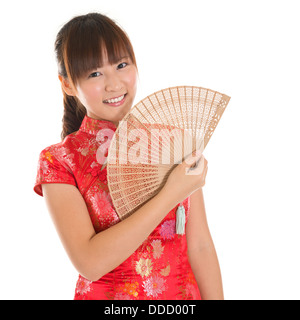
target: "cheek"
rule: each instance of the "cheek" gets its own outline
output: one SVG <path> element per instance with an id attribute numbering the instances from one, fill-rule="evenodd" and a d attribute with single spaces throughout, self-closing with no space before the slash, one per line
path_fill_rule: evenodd
<path id="1" fill-rule="evenodd" d="M 128 88 L 132 88 L 132 89 L 135 93 L 137 85 L 137 74 L 136 70 L 132 70 L 128 75 L 126 79 L 127 84 Z"/>
<path id="2" fill-rule="evenodd" d="M 87 86 L 81 87 L 79 91 L 78 89 L 79 96 L 78 98 L 88 104 L 94 102 L 92 101 L 97 100 L 98 101 L 101 96 L 102 90 L 102 86 L 96 83 L 94 83 Z"/>

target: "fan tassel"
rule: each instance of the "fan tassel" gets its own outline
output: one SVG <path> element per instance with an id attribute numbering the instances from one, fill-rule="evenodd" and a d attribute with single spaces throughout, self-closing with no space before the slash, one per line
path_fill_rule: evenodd
<path id="1" fill-rule="evenodd" d="M 183 235 L 185 232 L 185 209 L 181 202 L 177 209 L 176 214 L 176 234 Z"/>

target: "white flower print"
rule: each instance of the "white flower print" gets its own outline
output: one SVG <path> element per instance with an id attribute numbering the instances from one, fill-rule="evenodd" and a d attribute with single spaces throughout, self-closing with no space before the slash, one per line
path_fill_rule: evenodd
<path id="1" fill-rule="evenodd" d="M 49 166 L 49 165 L 48 161 L 42 160 L 44 161 L 41 161 L 39 165 L 40 165 L 40 168 L 45 176 L 46 172 L 47 173 Z"/>
<path id="2" fill-rule="evenodd" d="M 69 152 L 71 151 L 64 147 L 60 147 L 62 148 L 58 148 L 51 151 L 53 152 L 51 152 L 56 159 L 60 162 L 63 163 L 65 162 L 72 170 L 76 169 L 76 167 L 74 163 L 74 154 Z M 68 169 L 70 171 L 68 167 L 65 168 Z"/>
<path id="3" fill-rule="evenodd" d="M 76 294 L 80 295 L 84 295 L 85 294 L 91 290 L 91 283 L 93 282 L 86 279 L 80 275 L 77 282 L 76 289 Z"/>
<path id="4" fill-rule="evenodd" d="M 154 259 L 158 259 L 161 255 L 163 253 L 164 247 L 165 246 L 162 246 L 161 240 L 153 240 L 151 243 L 151 244 L 153 248 L 153 257 Z"/>
<path id="5" fill-rule="evenodd" d="M 166 290 L 166 286 L 165 284 L 166 280 L 156 275 L 155 276 L 149 277 L 147 280 L 143 281 L 143 286 L 147 296 L 149 297 L 151 296 L 155 298 L 157 298 L 159 294 L 160 294 Z"/>
<path id="6" fill-rule="evenodd" d="M 103 217 L 109 212 L 113 210 L 112 205 L 112 201 L 110 196 L 109 193 L 105 192 L 105 191 L 101 189 L 97 192 L 90 198 L 92 202 L 93 206 L 94 209 L 98 217 L 98 218 Z"/>

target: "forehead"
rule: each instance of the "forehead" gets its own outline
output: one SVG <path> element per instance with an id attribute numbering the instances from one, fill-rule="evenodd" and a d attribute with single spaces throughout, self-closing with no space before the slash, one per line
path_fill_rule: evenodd
<path id="1" fill-rule="evenodd" d="M 117 54 L 111 54 L 109 55 L 106 50 L 103 50 L 102 54 L 101 52 L 101 56 L 99 59 L 99 67 L 105 66 L 106 65 L 110 65 L 118 63 L 123 60 L 126 59 L 130 59 L 128 52 L 120 52 Z"/>
<path id="2" fill-rule="evenodd" d="M 119 62 L 123 59 L 130 59 L 130 56 L 128 52 L 123 48 L 120 48 L 122 49 L 115 51 L 109 52 L 108 53 L 106 48 L 103 48 L 99 56 L 99 67 L 110 64 L 111 65 Z"/>
<path id="3" fill-rule="evenodd" d="M 118 39 L 120 41 L 109 41 L 103 42 L 103 40 L 100 44 L 101 50 L 99 59 L 100 59 L 99 63 L 103 62 L 107 62 L 111 64 L 113 64 L 117 62 L 121 59 L 125 57 L 129 57 L 130 53 L 126 45 L 127 44 L 123 42 Z"/>

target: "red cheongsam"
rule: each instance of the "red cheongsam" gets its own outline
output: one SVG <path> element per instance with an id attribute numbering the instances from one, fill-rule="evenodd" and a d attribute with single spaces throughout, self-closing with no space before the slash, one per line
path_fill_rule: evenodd
<path id="1" fill-rule="evenodd" d="M 103 300 L 109 299 L 120 300 L 186 300 L 201 299 L 194 275 L 188 262 L 186 236 L 176 234 L 175 227 L 177 205 L 173 210 L 169 212 L 166 216 L 150 235 L 131 256 L 116 268 L 96 281 L 90 281 L 79 275 L 76 286 L 74 300 L 90 300 L 94 299 Z M 37 176 L 34 191 L 42 196 L 41 184 L 52 183 L 58 183 L 71 184 L 78 188 L 86 204 L 96 233 L 101 232 L 121 221 L 114 209 L 107 184 L 107 175 L 106 168 L 101 172 L 101 166 L 97 161 L 96 156 L 97 150 L 103 142 L 98 130 L 111 129 L 113 134 L 117 127 L 110 121 L 98 120 L 85 116 L 79 130 L 69 135 L 61 142 L 45 148 L 40 154 Z M 190 207 L 190 197 L 183 202 L 187 220 Z"/>

